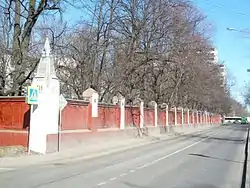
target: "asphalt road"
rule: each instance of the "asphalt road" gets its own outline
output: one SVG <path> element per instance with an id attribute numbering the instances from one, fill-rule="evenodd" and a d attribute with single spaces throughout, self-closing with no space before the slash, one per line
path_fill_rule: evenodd
<path id="1" fill-rule="evenodd" d="M 245 145 L 247 130 L 247 126 L 237 125 L 217 128 L 199 134 L 179 137 L 178 138 L 149 145 L 89 160 L 75 161 L 64 163 L 58 163 L 43 165 L 35 165 L 11 171 L 0 172 L 0 187 L 7 188 L 70 188 L 89 188 L 93 187 L 108 188 L 206 188 L 236 188 L 241 187 Z"/>

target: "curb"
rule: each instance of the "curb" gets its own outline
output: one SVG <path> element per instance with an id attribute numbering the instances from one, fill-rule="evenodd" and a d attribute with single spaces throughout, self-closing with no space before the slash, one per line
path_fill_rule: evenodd
<path id="1" fill-rule="evenodd" d="M 248 133 L 247 131 L 247 138 L 246 142 L 247 142 L 246 144 L 247 148 L 245 148 L 245 152 L 247 152 L 244 154 L 247 154 L 247 158 L 245 159 L 244 163 L 246 163 L 246 167 L 245 171 L 246 170 L 244 186 L 242 183 L 241 188 L 248 188 L 250 187 L 250 183 L 249 170 L 250 170 L 249 157 L 248 152 L 249 154 L 249 146 L 250 148 L 248 141 L 249 143 L 249 129 L 247 129 Z M 244 174 L 244 170 L 243 168 L 243 172 Z"/>

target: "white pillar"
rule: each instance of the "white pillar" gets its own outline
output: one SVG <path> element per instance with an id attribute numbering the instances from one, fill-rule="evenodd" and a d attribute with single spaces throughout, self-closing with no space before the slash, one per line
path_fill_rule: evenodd
<path id="1" fill-rule="evenodd" d="M 155 101 L 154 106 L 154 124 L 156 128 L 158 126 L 157 122 L 158 124 L 158 117 L 157 108 L 157 104 Z"/>
<path id="2" fill-rule="evenodd" d="M 188 126 L 190 123 L 190 118 L 189 109 L 187 109 L 187 120 Z"/>
<path id="3" fill-rule="evenodd" d="M 201 123 L 202 125 L 204 120 L 203 116 L 203 114 L 204 116 L 203 111 L 201 111 Z"/>
<path id="4" fill-rule="evenodd" d="M 169 132 L 169 125 L 168 118 L 169 120 L 168 115 L 168 105 L 166 105 L 166 120 L 165 124 L 166 122 L 167 132 Z"/>
<path id="5" fill-rule="evenodd" d="M 192 109 L 192 124 L 194 125 L 195 124 L 194 119 L 194 111 Z"/>
<path id="6" fill-rule="evenodd" d="M 181 120 L 183 126 L 184 122 L 184 117 L 183 108 L 181 108 L 181 112 L 182 122 Z"/>
<path id="7" fill-rule="evenodd" d="M 205 120 L 206 126 L 208 124 L 207 119 L 207 111 L 205 111 Z"/>
<path id="8" fill-rule="evenodd" d="M 140 103 L 140 128 L 143 128 L 144 124 L 144 103 L 142 100 Z"/>
<path id="9" fill-rule="evenodd" d="M 121 130 L 125 129 L 125 98 L 122 98 L 120 101 L 120 129 L 123 129 Z"/>
<path id="10" fill-rule="evenodd" d="M 36 72 L 31 84 L 32 87 L 38 87 L 40 91 L 38 95 L 38 104 L 32 106 L 30 113 L 30 126 L 29 135 L 28 152 L 32 151 L 37 153 L 44 154 L 47 152 L 47 134 L 58 134 L 59 113 L 60 107 L 59 101 L 60 97 L 60 84 L 58 79 L 55 73 L 54 62 L 52 61 L 53 55 L 49 52 L 51 52 L 49 39 L 47 37 L 45 42 L 42 56 L 37 66 Z"/>
<path id="11" fill-rule="evenodd" d="M 184 126 L 184 117 L 183 108 L 181 108 L 181 115 L 182 121 L 181 119 L 182 128 L 183 130 Z"/>
<path id="12" fill-rule="evenodd" d="M 199 113 L 200 112 L 196 111 L 196 115 L 197 115 L 196 119 L 197 121 L 197 125 L 199 125 Z"/>
<path id="13" fill-rule="evenodd" d="M 174 108 L 174 114 L 175 126 L 177 125 L 177 110 L 175 106 Z"/>

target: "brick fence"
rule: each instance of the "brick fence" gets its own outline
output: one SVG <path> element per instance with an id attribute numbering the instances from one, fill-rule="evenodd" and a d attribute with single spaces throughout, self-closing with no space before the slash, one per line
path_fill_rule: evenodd
<path id="1" fill-rule="evenodd" d="M 63 139 L 71 138 L 78 139 L 85 137 L 87 133 L 94 132 L 100 132 L 112 130 L 120 131 L 120 109 L 118 105 L 103 104 L 99 104 L 98 111 L 98 117 L 89 119 L 89 110 L 87 102 L 76 100 L 68 100 L 68 103 L 62 112 L 62 125 L 61 127 Z M 21 145 L 27 147 L 28 143 L 30 110 L 30 106 L 25 103 L 25 97 L 2 97 L 0 100 L 0 146 Z M 157 109 L 157 117 L 154 117 L 154 108 L 144 108 L 144 126 L 152 127 L 157 126 L 154 123 L 155 118 L 157 118 L 158 126 L 166 126 L 166 110 Z M 139 126 L 140 122 L 140 107 L 125 106 L 125 129 L 134 126 Z M 189 118 L 189 124 L 214 123 L 212 124 L 220 123 L 220 115 L 214 115 L 207 117 L 206 122 L 204 122 L 203 114 L 194 114 L 190 109 L 189 116 L 194 118 Z M 177 124 L 175 124 L 175 113 L 172 109 L 168 111 L 168 124 L 178 126 L 182 124 L 182 117 L 184 124 L 188 124 L 188 111 L 184 111 L 183 113 L 178 109 L 176 114 Z M 50 140 L 56 139 L 54 135 L 49 135 L 47 139 Z"/>

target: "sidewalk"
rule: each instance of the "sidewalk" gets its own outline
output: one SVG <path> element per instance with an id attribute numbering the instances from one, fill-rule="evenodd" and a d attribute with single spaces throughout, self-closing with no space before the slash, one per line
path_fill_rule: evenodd
<path id="1" fill-rule="evenodd" d="M 138 147 L 149 144 L 154 143 L 165 140 L 170 139 L 179 135 L 183 135 L 201 132 L 210 128 L 214 128 L 218 125 L 203 125 L 198 127 L 184 126 L 184 130 L 182 127 L 173 127 L 169 133 L 161 134 L 150 134 L 149 136 L 140 138 L 123 138 L 119 140 L 113 140 L 111 139 L 108 143 L 107 141 L 102 144 L 99 143 L 95 145 L 83 146 L 75 148 L 69 149 L 65 151 L 43 155 L 32 155 L 28 156 L 12 157 L 0 158 L 0 171 L 2 167 L 3 168 L 18 168 L 26 166 L 33 165 L 56 163 L 65 163 L 69 162 L 73 160 L 77 160 L 88 159 L 101 156 L 110 154 L 116 152 Z"/>

